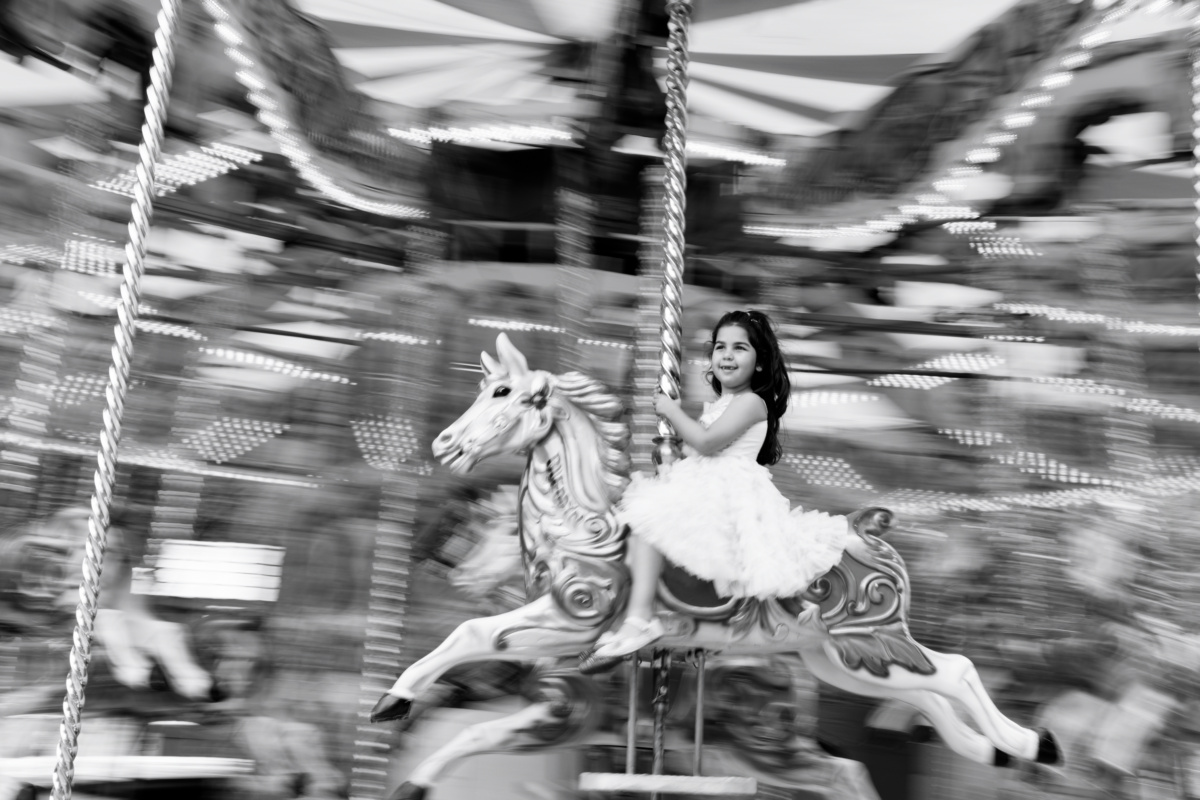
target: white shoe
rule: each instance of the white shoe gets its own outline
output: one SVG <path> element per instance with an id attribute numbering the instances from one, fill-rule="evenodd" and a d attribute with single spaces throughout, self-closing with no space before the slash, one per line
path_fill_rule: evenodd
<path id="1" fill-rule="evenodd" d="M 656 617 L 648 621 L 633 617 L 625 619 L 621 627 L 606 641 L 600 641 L 605 638 L 598 639 L 598 645 L 592 654 L 593 658 L 616 658 L 629 655 L 652 644 L 665 635 L 665 630 L 661 622 Z"/>

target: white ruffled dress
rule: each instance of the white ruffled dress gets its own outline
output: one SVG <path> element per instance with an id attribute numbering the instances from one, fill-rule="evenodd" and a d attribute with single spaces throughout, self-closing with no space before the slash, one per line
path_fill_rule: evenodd
<path id="1" fill-rule="evenodd" d="M 784 597 L 797 595 L 839 561 L 851 533 L 847 518 L 790 506 L 790 501 L 775 488 L 770 471 L 756 461 L 767 431 L 766 421 L 755 425 L 717 454 L 705 457 L 685 446 L 686 457 L 655 476 L 635 475 L 621 499 L 620 514 L 633 533 L 657 548 L 667 559 L 698 577 L 711 580 L 720 595 L 735 597 Z M 727 395 L 706 406 L 699 423 L 707 428 L 727 410 L 733 396 Z"/>

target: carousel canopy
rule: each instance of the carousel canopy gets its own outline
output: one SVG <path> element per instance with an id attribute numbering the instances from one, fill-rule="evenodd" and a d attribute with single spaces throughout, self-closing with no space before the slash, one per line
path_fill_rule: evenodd
<path id="1" fill-rule="evenodd" d="M 915 0 L 901 5 L 884 0 L 727 0 L 697 3 L 689 36 L 690 70 L 689 102 L 693 127 L 733 125 L 773 135 L 814 136 L 836 129 L 852 114 L 878 101 L 898 75 L 924 60 L 949 51 L 970 34 L 1016 4 L 1018 0 Z M 548 0 L 414 0 L 401 4 L 376 0 L 348 3 L 337 0 L 301 0 L 298 5 L 331 33 L 339 60 L 356 75 L 357 88 L 379 101 L 411 109 L 441 108 L 451 121 L 524 120 L 577 115 L 578 90 L 568 79 L 574 69 L 586 77 L 588 48 L 614 34 L 623 4 L 615 0 L 566 5 Z M 664 51 L 653 52 L 660 75 Z"/>

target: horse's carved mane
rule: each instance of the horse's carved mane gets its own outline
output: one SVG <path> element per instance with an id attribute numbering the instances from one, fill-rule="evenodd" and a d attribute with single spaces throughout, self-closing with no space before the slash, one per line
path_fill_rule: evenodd
<path id="1" fill-rule="evenodd" d="M 628 452 L 629 430 L 623 419 L 625 405 L 600 382 L 581 373 L 570 372 L 556 377 L 556 393 L 573 407 L 584 413 L 596 433 L 594 458 L 581 457 L 577 459 L 564 471 L 567 481 L 581 483 L 591 478 L 593 483 L 606 488 L 604 506 L 610 506 L 618 500 L 629 480 L 630 462 Z M 570 487 L 577 496 L 586 496 L 591 493 L 578 491 L 583 487 L 575 485 Z M 587 448 L 589 443 L 576 441 L 574 446 Z"/>

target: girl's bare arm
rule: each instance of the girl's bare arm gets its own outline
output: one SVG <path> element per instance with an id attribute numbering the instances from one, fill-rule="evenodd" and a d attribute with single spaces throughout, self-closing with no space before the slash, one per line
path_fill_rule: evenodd
<path id="1" fill-rule="evenodd" d="M 656 402 L 656 410 L 670 422 L 682 440 L 702 455 L 711 455 L 720 451 L 744 433 L 752 426 L 767 419 L 766 403 L 756 394 L 746 392 L 735 397 L 722 415 L 707 429 L 686 414 L 678 402 L 662 394 Z"/>

